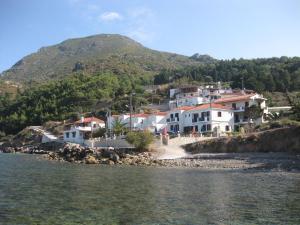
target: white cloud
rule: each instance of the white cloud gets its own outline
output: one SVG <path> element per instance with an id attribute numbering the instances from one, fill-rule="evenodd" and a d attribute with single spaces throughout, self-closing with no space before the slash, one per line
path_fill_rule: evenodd
<path id="1" fill-rule="evenodd" d="M 143 27 L 138 27 L 136 28 L 134 30 L 134 28 L 127 33 L 127 35 L 135 40 L 142 42 L 151 42 L 154 38 L 155 36 L 154 32 L 149 31 Z"/>
<path id="2" fill-rule="evenodd" d="M 128 16 L 130 20 L 130 23 L 128 29 L 126 33 L 128 36 L 138 41 L 143 42 L 152 42 L 155 38 L 156 35 L 154 31 L 156 26 L 155 14 L 154 13 L 151 9 L 143 7 L 137 7 L 139 8 L 130 9 L 128 12 Z"/>
<path id="3" fill-rule="evenodd" d="M 122 20 L 123 18 L 119 13 L 115 12 L 106 12 L 102 14 L 101 13 L 100 19 L 103 21 L 109 21 Z"/>

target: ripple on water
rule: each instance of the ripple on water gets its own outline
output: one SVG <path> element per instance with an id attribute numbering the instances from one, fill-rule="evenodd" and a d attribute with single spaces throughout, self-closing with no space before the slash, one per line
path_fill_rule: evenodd
<path id="1" fill-rule="evenodd" d="M 39 160 L 33 155 L 16 155 L 0 154 L 0 224 L 117 224 L 300 224 L 300 175 L 296 173 L 209 171 L 195 169 L 163 168 L 117 167 L 94 165 L 79 165 Z"/>

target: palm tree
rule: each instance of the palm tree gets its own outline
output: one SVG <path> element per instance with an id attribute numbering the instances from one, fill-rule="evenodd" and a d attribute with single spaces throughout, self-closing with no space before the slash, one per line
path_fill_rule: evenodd
<path id="1" fill-rule="evenodd" d="M 113 125 L 113 130 L 114 134 L 118 135 L 116 136 L 120 135 L 125 132 L 126 128 L 126 123 L 122 123 L 122 121 L 121 120 L 117 118 L 114 122 Z"/>

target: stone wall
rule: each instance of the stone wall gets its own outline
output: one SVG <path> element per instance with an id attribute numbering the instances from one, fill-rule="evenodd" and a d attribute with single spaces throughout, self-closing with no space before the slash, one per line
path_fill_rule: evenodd
<path id="1" fill-rule="evenodd" d="M 245 152 L 293 152 L 300 153 L 300 127 L 296 127 L 280 128 L 261 132 L 243 136 L 221 138 L 217 139 L 207 140 L 183 146 L 186 151 L 193 154 L 202 153 L 227 153 L 238 152 L 238 153 Z"/>

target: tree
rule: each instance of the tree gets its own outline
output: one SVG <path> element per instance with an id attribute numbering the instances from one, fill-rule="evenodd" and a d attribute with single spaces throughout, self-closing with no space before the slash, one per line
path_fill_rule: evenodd
<path id="1" fill-rule="evenodd" d="M 263 113 L 263 111 L 260 107 L 256 105 L 253 105 L 245 109 L 245 111 L 244 115 L 249 118 L 249 123 L 252 120 L 253 121 L 261 117 Z"/>
<path id="2" fill-rule="evenodd" d="M 122 121 L 117 118 L 114 122 L 113 125 L 113 133 L 117 135 L 118 136 L 122 134 L 126 131 L 126 123 L 122 123 Z"/>
<path id="3" fill-rule="evenodd" d="M 150 143 L 151 144 L 154 140 L 154 138 L 152 134 L 148 131 L 140 131 L 136 132 L 136 131 L 134 132 L 129 132 L 127 135 L 126 139 L 129 143 L 133 144 L 138 151 L 145 151 L 149 150 Z"/>

